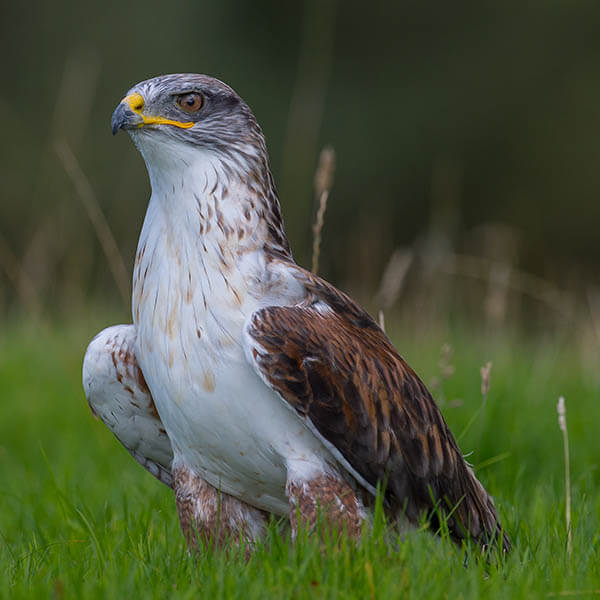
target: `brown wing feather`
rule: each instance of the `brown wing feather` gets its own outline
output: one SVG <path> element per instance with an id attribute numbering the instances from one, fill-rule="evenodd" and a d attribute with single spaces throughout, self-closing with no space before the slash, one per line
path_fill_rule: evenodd
<path id="1" fill-rule="evenodd" d="M 292 307 L 270 307 L 255 312 L 247 330 L 256 343 L 253 353 L 256 366 L 261 374 L 299 414 L 308 419 L 326 441 L 335 446 L 351 466 L 371 485 L 384 484 L 387 500 L 394 506 L 404 509 L 409 519 L 416 521 L 423 510 L 431 510 L 436 502 L 445 514 L 455 509 L 448 521 L 452 536 L 458 541 L 468 535 L 484 543 L 495 539 L 501 528 L 492 500 L 468 467 L 434 400 L 418 376 L 406 363 L 371 317 L 348 297 L 317 277 L 301 272 L 308 294 L 306 302 Z M 504 535 L 503 546 L 509 548 L 508 538 Z"/>

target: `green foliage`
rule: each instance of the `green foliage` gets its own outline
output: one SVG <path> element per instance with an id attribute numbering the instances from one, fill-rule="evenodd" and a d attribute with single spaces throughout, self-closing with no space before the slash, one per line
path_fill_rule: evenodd
<path id="1" fill-rule="evenodd" d="M 345 538 L 338 544 L 302 535 L 294 545 L 276 522 L 248 563 L 237 550 L 208 554 L 197 559 L 188 555 L 179 528 L 171 492 L 136 465 L 103 425 L 92 418 L 80 387 L 80 364 L 85 345 L 97 327 L 91 324 L 39 330 L 16 324 L 4 330 L 0 342 L 0 576 L 0 598 L 59 598 L 302 598 L 540 598 L 566 591 L 588 592 L 600 588 L 600 500 L 598 496 L 597 405 L 598 375 L 583 367 L 569 344 L 478 337 L 472 332 L 430 332 L 425 342 L 410 333 L 410 328 L 396 325 L 391 338 L 405 342 L 399 347 L 428 383 L 436 374 L 439 349 L 445 341 L 452 343 L 455 372 L 444 380 L 442 409 L 465 453 L 492 494 L 515 547 L 510 556 L 489 562 L 477 559 L 472 549 L 460 548 L 426 533 L 427 523 L 400 538 L 384 529 L 380 515 L 356 548 Z M 566 553 L 562 449 L 555 408 L 558 395 L 565 394 L 572 456 L 573 550 L 571 559 Z M 487 360 L 494 361 L 485 411 L 481 410 L 479 367 Z"/>

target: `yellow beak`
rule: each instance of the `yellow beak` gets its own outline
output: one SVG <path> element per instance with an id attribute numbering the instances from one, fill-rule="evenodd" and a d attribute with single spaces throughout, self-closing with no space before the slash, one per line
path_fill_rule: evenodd
<path id="1" fill-rule="evenodd" d="M 194 122 L 184 122 L 168 119 L 158 116 L 147 116 L 142 113 L 145 104 L 144 99 L 139 93 L 134 93 L 127 96 L 122 100 L 113 113 L 112 122 L 112 130 L 115 135 L 119 129 L 139 128 L 149 124 L 165 124 L 174 126 L 185 129 L 193 127 Z"/>

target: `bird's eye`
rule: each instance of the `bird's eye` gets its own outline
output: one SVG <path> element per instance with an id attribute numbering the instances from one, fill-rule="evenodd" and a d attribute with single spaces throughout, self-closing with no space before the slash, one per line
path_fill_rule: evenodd
<path id="1" fill-rule="evenodd" d="M 185 111 L 189 113 L 194 113 L 198 111 L 202 108 L 203 104 L 203 98 L 201 94 L 196 92 L 189 92 L 191 93 L 182 94 L 176 97 L 176 101 L 177 105 Z"/>

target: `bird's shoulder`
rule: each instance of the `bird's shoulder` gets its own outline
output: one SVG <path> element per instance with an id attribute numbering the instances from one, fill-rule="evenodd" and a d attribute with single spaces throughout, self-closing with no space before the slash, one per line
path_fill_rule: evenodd
<path id="1" fill-rule="evenodd" d="M 304 291 L 303 300 L 291 305 L 267 306 L 253 313 L 247 322 L 244 333 L 246 356 L 263 380 L 291 406 L 328 445 L 336 449 L 347 463 L 371 486 L 384 479 L 390 471 L 407 469 L 416 478 L 427 480 L 441 475 L 451 477 L 460 458 L 460 452 L 438 408 L 423 382 L 405 361 L 373 318 L 350 297 L 319 277 L 293 264 L 279 265 L 301 284 Z"/>

